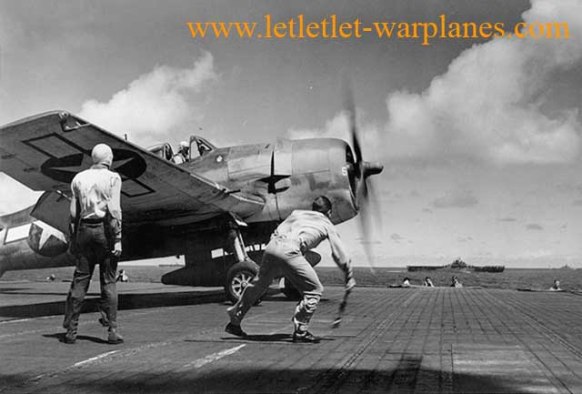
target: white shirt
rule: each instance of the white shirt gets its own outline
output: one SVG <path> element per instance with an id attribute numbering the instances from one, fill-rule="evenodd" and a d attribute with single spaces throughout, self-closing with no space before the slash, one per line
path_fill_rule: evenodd
<path id="1" fill-rule="evenodd" d="M 77 174 L 74 178 L 71 184 L 71 189 L 73 194 L 73 198 L 79 202 L 80 212 L 76 212 L 76 215 L 80 215 L 80 219 L 97 219 L 104 218 L 108 210 L 114 218 L 121 220 L 120 194 L 122 181 L 120 177 L 117 173 L 110 171 L 105 165 L 95 165 L 90 168 Z"/>
<path id="2" fill-rule="evenodd" d="M 339 267 L 347 267 L 350 263 L 350 258 L 334 226 L 326 215 L 315 211 L 295 210 L 276 229 L 274 236 L 281 236 L 292 239 L 298 239 L 301 245 L 302 251 L 313 249 L 319 245 L 323 240 L 328 239 L 330 244 L 333 259 Z"/>

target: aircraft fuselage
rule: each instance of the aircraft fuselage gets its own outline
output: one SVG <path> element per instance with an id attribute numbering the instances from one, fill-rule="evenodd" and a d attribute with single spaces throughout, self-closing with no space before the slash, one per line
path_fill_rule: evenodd
<path id="1" fill-rule="evenodd" d="M 41 221 L 35 219 L 30 216 L 32 206 L 21 211 L 0 217 L 0 275 L 9 270 L 20 270 L 36 268 L 49 268 L 74 265 L 74 258 L 67 253 L 68 245 L 68 237 L 61 232 Z"/>
<path id="2" fill-rule="evenodd" d="M 338 223 L 348 220 L 358 213 L 355 196 L 352 152 L 348 144 L 340 139 L 307 139 L 303 140 L 285 140 L 272 144 L 258 144 L 211 149 L 179 166 L 222 185 L 231 193 L 240 192 L 256 196 L 264 201 L 263 209 L 247 217 L 237 218 L 248 225 L 240 227 L 245 244 L 257 252 L 268 240 L 273 229 L 295 209 L 311 209 L 311 203 L 318 195 L 325 195 L 331 199 L 334 205 L 332 221 Z M 228 244 L 225 240 L 225 217 L 215 217 L 200 221 L 195 212 L 163 221 L 163 212 L 155 212 L 158 218 L 154 224 L 145 217 L 124 217 L 122 261 L 177 255 L 185 255 L 187 266 L 196 266 L 196 284 L 216 285 L 224 280 L 224 273 L 232 261 Z M 74 265 L 74 259 L 67 251 L 68 237 L 60 231 L 30 216 L 33 206 L 20 212 L 0 218 L 3 228 L 0 240 L 0 271 Z M 38 204 L 52 196 L 60 216 L 67 217 L 68 202 L 65 195 L 47 191 L 46 196 L 40 198 Z"/>

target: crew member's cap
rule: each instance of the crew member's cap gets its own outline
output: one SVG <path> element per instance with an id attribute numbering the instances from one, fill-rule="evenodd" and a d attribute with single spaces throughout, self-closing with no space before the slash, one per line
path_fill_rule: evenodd
<path id="1" fill-rule="evenodd" d="M 108 145 L 104 144 L 98 144 L 93 148 L 91 156 L 92 156 L 92 160 L 94 164 L 104 164 L 108 166 L 111 166 L 113 159 L 113 153 L 111 149 Z"/>
<path id="2" fill-rule="evenodd" d="M 189 143 L 185 141 L 181 141 L 179 144 L 180 148 L 189 148 Z"/>

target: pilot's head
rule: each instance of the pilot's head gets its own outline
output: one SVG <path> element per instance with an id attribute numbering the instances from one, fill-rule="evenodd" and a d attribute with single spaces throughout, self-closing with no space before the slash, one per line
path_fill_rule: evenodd
<path id="1" fill-rule="evenodd" d="M 98 144 L 93 148 L 91 156 L 92 156 L 92 160 L 94 164 L 102 164 L 110 167 L 112 163 L 113 159 L 113 153 L 111 149 L 108 145 L 104 144 Z"/>
<path id="2" fill-rule="evenodd" d="M 331 202 L 327 197 L 323 196 L 318 196 L 313 202 L 312 206 L 312 210 L 318 212 L 322 213 L 330 218 L 331 214 L 332 206 Z"/>
<path id="3" fill-rule="evenodd" d="M 185 154 L 188 154 L 189 149 L 189 145 L 188 142 L 184 141 L 181 141 L 179 144 L 179 151 Z"/>

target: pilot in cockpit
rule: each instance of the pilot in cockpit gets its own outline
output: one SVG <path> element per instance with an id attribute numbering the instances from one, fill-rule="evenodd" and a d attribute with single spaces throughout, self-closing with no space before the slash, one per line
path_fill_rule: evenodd
<path id="1" fill-rule="evenodd" d="M 179 143 L 179 145 L 178 152 L 174 155 L 173 159 L 174 163 L 179 164 L 186 163 L 189 159 L 189 149 L 190 147 L 188 143 L 189 142 L 183 141 Z"/>

